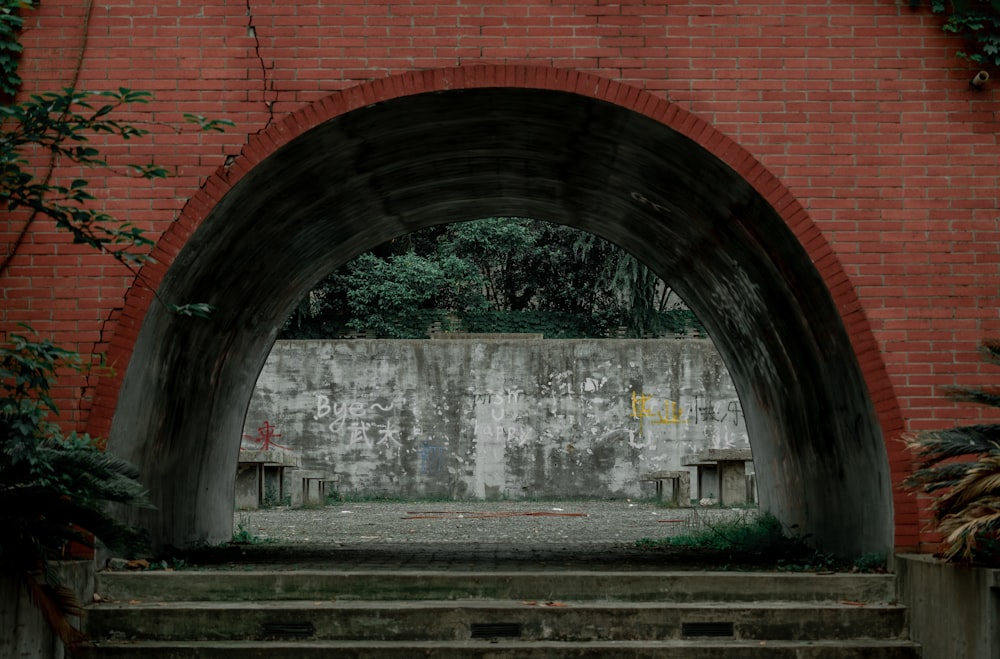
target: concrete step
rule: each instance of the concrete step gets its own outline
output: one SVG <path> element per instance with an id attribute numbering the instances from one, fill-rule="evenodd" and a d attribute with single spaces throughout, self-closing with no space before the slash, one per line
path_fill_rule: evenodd
<path id="1" fill-rule="evenodd" d="M 255 658 L 282 659 L 315 659 L 334 657 L 338 659 L 412 659 L 416 657 L 433 657 L 437 659 L 593 659 L 598 657 L 646 659 L 920 659 L 919 650 L 909 641 L 826 641 L 820 642 L 703 640 L 695 641 L 674 640 L 670 641 L 620 641 L 571 643 L 508 641 L 394 642 L 279 641 L 261 642 L 102 642 L 75 655 L 79 659 L 242 659 Z"/>
<path id="2" fill-rule="evenodd" d="M 256 657 L 278 659 L 322 657 L 389 659 L 432 656 L 442 659 L 621 657 L 808 659 L 918 659 L 918 648 L 907 640 L 906 611 L 895 604 L 895 581 L 891 575 L 818 574 L 741 572 L 614 571 L 535 568 L 523 570 L 261 569 L 245 566 L 240 569 L 183 570 L 174 572 L 105 572 L 97 574 L 97 592 L 106 600 L 87 609 L 86 630 L 96 642 L 80 657 L 87 659 L 138 657 L 157 659 Z"/>
<path id="3" fill-rule="evenodd" d="M 107 600 L 176 601 L 347 600 L 461 600 L 465 599 L 629 601 L 686 602 L 712 601 L 719 602 L 773 601 L 886 603 L 896 600 L 894 575 L 762 572 L 603 571 L 530 569 L 517 571 L 386 570 L 199 570 L 128 572 L 98 572 L 95 591 Z"/>
<path id="4" fill-rule="evenodd" d="M 902 607 L 884 604 L 789 603 L 783 602 L 697 603 L 473 600 L 453 601 L 342 601 L 220 602 L 129 602 L 95 605 L 88 610 L 87 631 L 92 638 L 155 640 L 263 640 L 290 636 L 321 640 L 418 641 L 461 641 L 479 637 L 512 637 L 527 641 L 552 641 L 569 642 L 716 637 L 761 641 L 784 640 L 900 639 L 906 636 L 906 612 Z"/>

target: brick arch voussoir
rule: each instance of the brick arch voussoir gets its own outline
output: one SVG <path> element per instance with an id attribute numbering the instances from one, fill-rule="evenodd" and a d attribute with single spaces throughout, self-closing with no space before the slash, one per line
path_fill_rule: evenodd
<path id="1" fill-rule="evenodd" d="M 820 272 L 842 316 L 876 409 L 888 452 L 894 484 L 906 474 L 905 451 L 897 440 L 904 426 L 901 411 L 871 329 L 854 288 L 828 241 L 787 187 L 748 151 L 693 113 L 644 90 L 600 76 L 575 70 L 523 65 L 478 65 L 442 69 L 415 71 L 372 81 L 327 96 L 290 114 L 248 138 L 239 158 L 215 171 L 187 203 L 176 221 L 164 234 L 153 253 L 159 268 L 144 268 L 140 280 L 129 292 L 107 354 L 110 362 L 125 369 L 148 305 L 153 302 L 147 287 L 158 287 L 167 269 L 185 243 L 218 202 L 246 174 L 283 145 L 328 120 L 369 105 L 414 94 L 472 88 L 505 87 L 562 91 L 604 101 L 646 116 L 673 129 L 699 144 L 751 184 L 786 222 Z M 114 405 L 121 382 L 120 377 L 111 377 L 99 384 L 88 430 L 95 435 L 106 435 L 110 428 Z M 896 500 L 897 513 L 917 508 L 909 498 Z"/>

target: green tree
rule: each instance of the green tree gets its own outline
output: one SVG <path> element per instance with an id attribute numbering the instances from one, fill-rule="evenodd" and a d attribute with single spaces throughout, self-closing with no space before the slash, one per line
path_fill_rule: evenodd
<path id="1" fill-rule="evenodd" d="M 107 510 L 108 503 L 142 506 L 149 505 L 135 468 L 103 450 L 99 442 L 89 436 L 65 431 L 50 416 L 59 414 L 51 393 L 59 372 L 94 369 L 78 353 L 57 346 L 26 328 L 24 334 L 10 333 L 0 348 L 0 568 L 21 582 L 52 628 L 71 649 L 83 638 L 66 617 L 79 613 L 79 604 L 59 582 L 50 562 L 65 556 L 73 542 L 92 547 L 95 539 L 118 552 L 129 554 L 145 544 L 142 534 L 119 523 Z M 22 222 L 19 238 L 0 264 L 1 277 L 37 217 L 48 217 L 76 242 L 105 253 L 137 275 L 137 267 L 148 260 L 151 243 L 141 229 L 116 219 L 93 206 L 87 179 L 53 180 L 52 174 L 58 164 L 72 164 L 79 169 L 108 168 L 92 138 L 139 139 L 148 131 L 114 118 L 123 107 L 146 102 L 150 95 L 125 89 L 94 92 L 71 89 L 36 94 L 21 102 L 7 101 L 0 108 L 0 200 L 9 214 Z M 16 41 L 21 24 L 20 10 L 31 8 L 29 1 L 1 0 L 0 7 L 0 94 L 12 98 L 22 84 L 16 70 L 22 46 Z M 146 179 L 165 177 L 166 171 L 150 162 L 127 167 L 133 175 Z M 187 115 L 201 130 L 221 130 L 230 123 Z M 176 314 L 203 315 L 209 312 L 205 304 L 170 306 Z"/>
<path id="2" fill-rule="evenodd" d="M 580 232 L 574 243 L 574 250 L 582 256 L 588 256 L 600 273 L 598 279 L 599 285 L 611 298 L 611 302 L 603 303 L 618 311 L 619 324 L 625 327 L 631 336 L 657 335 L 675 330 L 676 318 L 666 313 L 672 311 L 687 311 L 683 303 L 666 283 L 633 256 L 592 235 Z"/>
<path id="3" fill-rule="evenodd" d="M 931 496 L 933 502 L 932 523 L 943 534 L 945 559 L 1000 565 L 1000 423 L 985 423 L 924 432 L 908 437 L 907 444 L 918 459 L 918 468 L 905 482 L 906 487 Z M 952 400 L 1000 408 L 1000 387 L 956 387 L 947 391 Z M 1000 365 L 1000 341 L 995 340 L 982 343 L 981 352 L 992 365 Z"/>
<path id="4" fill-rule="evenodd" d="M 570 227 L 524 218 L 495 217 L 425 229 L 385 243 L 328 276 L 303 300 L 283 331 L 284 338 L 318 338 L 338 336 L 345 328 L 374 331 L 379 337 L 422 338 L 433 322 L 446 329 L 497 332 L 541 332 L 548 336 L 593 337 L 616 335 L 622 326 L 628 336 L 656 336 L 700 326 L 666 284 L 627 252 L 597 237 Z"/>
<path id="5" fill-rule="evenodd" d="M 407 338 L 424 335 L 431 321 L 440 316 L 439 310 L 467 310 L 484 304 L 479 291 L 481 283 L 477 273 L 465 262 L 453 257 L 429 258 L 411 252 L 379 258 L 371 254 L 363 254 L 352 262 L 343 277 L 346 288 L 347 303 L 352 315 L 347 326 L 359 331 L 372 330 L 382 337 L 395 338 Z"/>
<path id="6" fill-rule="evenodd" d="M 539 264 L 549 252 L 543 241 L 543 233 L 529 219 L 496 217 L 477 221 L 457 223 L 449 226 L 439 240 L 438 252 L 452 258 L 463 260 L 473 265 L 480 275 L 483 295 L 492 309 L 501 311 L 537 308 L 541 303 L 538 297 L 544 287 L 545 273 L 538 273 Z"/>

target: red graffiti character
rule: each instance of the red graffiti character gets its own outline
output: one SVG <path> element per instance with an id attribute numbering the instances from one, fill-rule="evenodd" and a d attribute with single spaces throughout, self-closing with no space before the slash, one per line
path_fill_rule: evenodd
<path id="1" fill-rule="evenodd" d="M 274 443 L 273 439 L 283 437 L 280 433 L 275 432 L 276 428 L 270 424 L 268 420 L 265 420 L 262 426 L 258 427 L 258 433 L 256 436 L 243 434 L 243 438 L 252 440 L 256 444 L 259 450 L 269 450 L 276 448 L 286 450 L 292 450 L 287 447 Z"/>

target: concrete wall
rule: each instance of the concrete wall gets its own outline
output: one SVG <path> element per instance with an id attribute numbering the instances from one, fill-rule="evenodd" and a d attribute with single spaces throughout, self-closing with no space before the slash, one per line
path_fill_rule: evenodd
<path id="1" fill-rule="evenodd" d="M 10 575 L 0 572 L 0 656 L 4 659 L 62 659 L 67 656 L 64 646 L 52 632 L 37 608 L 30 600 L 26 590 L 19 581 Z M 61 583 L 71 589 L 83 605 L 90 602 L 94 592 L 94 561 L 73 561 L 55 565 Z M 80 619 L 70 618 L 73 625 L 79 627 Z"/>
<path id="2" fill-rule="evenodd" d="M 1000 569 L 971 568 L 949 564 L 927 555 L 901 555 L 896 557 L 895 567 L 898 577 L 901 602 L 910 609 L 910 637 L 922 645 L 923 659 L 983 659 L 1000 657 Z"/>
<path id="3" fill-rule="evenodd" d="M 682 457 L 704 448 L 749 447 L 747 431 L 737 394 L 722 360 L 709 340 L 571 340 L 473 339 L 465 340 L 420 340 L 277 341 L 257 382 L 246 420 L 243 448 L 263 448 L 263 438 L 273 426 L 270 440 L 298 456 L 303 468 L 338 475 L 340 491 L 403 496 L 464 498 L 581 497 L 632 497 L 651 493 L 652 484 L 640 487 L 639 475 L 653 470 L 680 469 Z"/>

